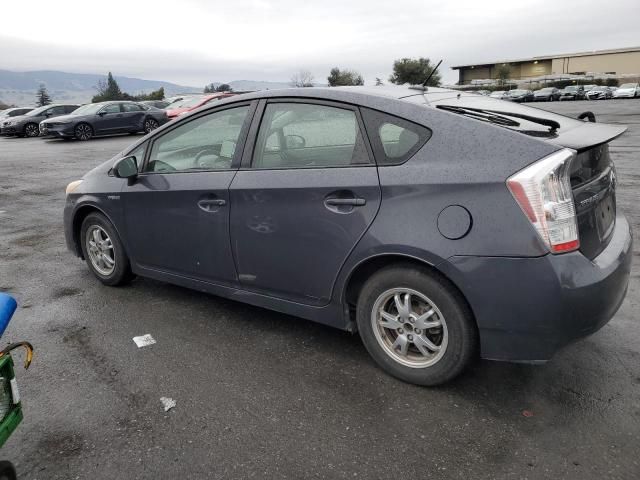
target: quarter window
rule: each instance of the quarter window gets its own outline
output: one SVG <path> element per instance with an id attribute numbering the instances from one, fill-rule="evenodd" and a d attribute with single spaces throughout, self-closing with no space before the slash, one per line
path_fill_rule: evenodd
<path id="1" fill-rule="evenodd" d="M 425 127 L 400 118 L 369 109 L 363 109 L 363 115 L 368 133 L 369 132 L 377 162 L 381 165 L 395 165 L 403 163 L 416 153 L 431 137 L 431 130 Z"/>
<path id="2" fill-rule="evenodd" d="M 190 121 L 179 126 L 158 138 L 153 144 L 145 170 L 147 172 L 170 172 L 209 169 L 227 169 L 231 168 L 238 141 L 249 110 L 249 106 L 242 106 L 211 113 Z"/>
<path id="3" fill-rule="evenodd" d="M 355 112 L 352 110 L 323 105 L 296 103 L 273 103 L 266 106 L 253 155 L 252 166 L 260 169 L 289 168 L 337 167 L 369 163 L 369 159 Z"/>

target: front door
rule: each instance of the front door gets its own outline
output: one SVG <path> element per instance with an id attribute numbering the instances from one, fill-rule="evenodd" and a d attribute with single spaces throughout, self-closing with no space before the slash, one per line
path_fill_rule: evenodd
<path id="1" fill-rule="evenodd" d="M 347 105 L 323 102 L 280 100 L 266 103 L 253 149 L 247 144 L 243 168 L 239 170 L 230 187 L 231 205 L 231 237 L 240 282 L 246 289 L 310 305 L 323 305 L 329 302 L 334 282 L 343 263 L 375 217 L 381 199 L 377 169 L 364 139 L 359 111 Z"/>
<path id="2" fill-rule="evenodd" d="M 121 103 L 112 103 L 114 104 L 109 104 L 102 108 L 96 115 L 96 117 L 93 123 L 94 125 L 94 134 L 108 134 L 117 131 L 119 123 L 121 123 L 123 114 L 121 110 Z"/>
<path id="3" fill-rule="evenodd" d="M 132 259 L 140 267 L 219 284 L 235 284 L 237 278 L 231 251 L 229 233 L 229 215 L 230 209 L 228 189 L 236 171 L 240 158 L 236 145 L 243 141 L 249 121 L 249 104 L 204 114 L 178 125 L 151 140 L 141 174 L 133 185 L 124 187 L 121 195 L 124 205 L 126 236 Z"/>

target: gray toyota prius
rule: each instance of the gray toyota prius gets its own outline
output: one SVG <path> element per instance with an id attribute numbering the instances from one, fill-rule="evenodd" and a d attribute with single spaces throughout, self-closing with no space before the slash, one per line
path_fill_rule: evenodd
<path id="1" fill-rule="evenodd" d="M 633 243 L 629 223 L 616 208 L 616 173 L 607 143 L 624 132 L 624 127 L 583 121 L 512 103 L 443 88 L 375 87 L 311 88 L 261 92 L 236 96 L 199 109 L 166 124 L 68 186 L 64 220 L 67 245 L 105 285 L 121 285 L 136 275 L 165 281 L 359 333 L 369 353 L 385 371 L 405 381 L 423 385 L 441 384 L 459 374 L 474 358 L 543 363 L 567 343 L 596 331 L 612 318 L 626 295 Z"/>

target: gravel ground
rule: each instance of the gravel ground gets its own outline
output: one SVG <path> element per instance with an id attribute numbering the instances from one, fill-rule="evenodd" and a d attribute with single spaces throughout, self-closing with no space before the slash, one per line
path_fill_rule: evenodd
<path id="1" fill-rule="evenodd" d="M 313 323 L 150 280 L 139 279 L 126 289 L 102 287 L 89 273 L 85 265 L 65 250 L 61 224 L 65 185 L 133 141 L 128 135 L 82 143 L 53 140 L 0 138 L 0 289 L 15 294 L 21 305 L 3 340 L 29 339 L 37 349 L 30 371 L 17 370 L 26 418 L 0 454 L 15 463 L 22 479 L 117 478 L 405 478 L 592 479 L 640 478 L 640 325 L 634 313 L 640 299 L 637 239 L 630 291 L 617 316 L 600 332 L 565 349 L 544 367 L 479 361 L 469 372 L 445 387 L 428 389 L 404 384 L 382 373 L 370 360 L 358 337 Z M 630 125 L 628 133 L 611 144 L 619 176 L 618 202 L 638 233 L 640 221 L 640 100 L 540 104 L 536 106 L 572 115 L 591 109 L 600 121 Z M 151 333 L 158 343 L 138 350 L 131 337 Z M 178 404 L 167 413 L 163 410 L 160 397 L 171 397 Z"/>

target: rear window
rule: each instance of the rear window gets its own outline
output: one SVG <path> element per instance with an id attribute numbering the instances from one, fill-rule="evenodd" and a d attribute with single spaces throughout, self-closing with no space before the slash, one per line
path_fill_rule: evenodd
<path id="1" fill-rule="evenodd" d="M 396 165 L 404 163 L 420 149 L 431 137 L 431 130 L 425 127 L 397 117 L 366 108 L 362 110 L 368 134 L 372 142 L 375 157 L 379 165 Z"/>

